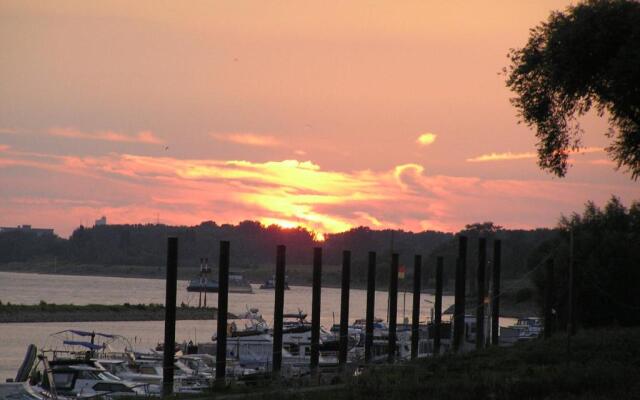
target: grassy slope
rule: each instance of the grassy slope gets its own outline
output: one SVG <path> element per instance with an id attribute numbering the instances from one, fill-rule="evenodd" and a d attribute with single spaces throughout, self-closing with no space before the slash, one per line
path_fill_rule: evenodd
<path id="1" fill-rule="evenodd" d="M 451 355 L 393 367 L 379 367 L 369 370 L 360 377 L 348 383 L 344 389 L 338 389 L 330 393 L 299 393 L 283 391 L 276 398 L 333 399 L 403 399 L 568 399 L 631 399 L 640 398 L 640 328 L 593 330 L 581 332 L 573 339 L 571 364 L 566 363 L 566 336 L 558 336 L 549 341 L 538 341 L 520 344 L 511 348 L 494 348 L 481 352 L 457 356 Z"/>

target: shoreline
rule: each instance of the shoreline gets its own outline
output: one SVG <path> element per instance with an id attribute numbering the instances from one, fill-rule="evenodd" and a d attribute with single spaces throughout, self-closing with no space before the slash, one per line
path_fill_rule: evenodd
<path id="1" fill-rule="evenodd" d="M 163 270 L 159 267 L 121 266 L 110 267 L 109 273 L 99 270 L 105 267 L 97 266 L 85 266 L 81 265 L 65 266 L 61 266 L 54 270 L 50 267 L 38 266 L 26 266 L 22 264 L 9 263 L 0 265 L 0 272 L 6 272 L 26 274 L 63 276 L 93 276 L 110 278 L 141 279 L 150 279 L 165 280 L 164 276 L 158 274 Z M 178 280 L 183 281 L 188 281 L 198 274 L 199 270 L 194 268 L 179 268 L 178 273 Z M 312 283 L 309 281 L 290 279 L 288 283 L 291 286 L 308 287 L 312 287 Z M 329 288 L 340 289 L 341 282 L 325 281 L 322 282 L 322 288 Z M 355 281 L 350 284 L 351 289 L 366 290 L 366 282 Z M 435 288 L 430 287 L 428 288 L 422 288 L 421 293 L 435 295 Z M 399 293 L 404 290 L 408 293 L 412 291 L 410 285 L 401 285 L 398 289 Z M 252 284 L 262 284 L 264 280 L 260 280 L 249 278 L 245 278 Z M 450 290 L 443 290 L 443 296 L 453 296 L 454 292 Z M 386 287 L 376 287 L 376 291 L 384 292 L 388 291 Z"/>
<path id="2" fill-rule="evenodd" d="M 43 302 L 35 305 L 26 305 L 0 304 L 0 324 L 7 323 L 67 322 L 140 321 L 163 321 L 165 317 L 165 307 L 159 304 L 117 305 L 101 305 L 93 304 L 89 305 L 51 304 Z M 218 315 L 217 308 L 210 307 L 206 308 L 184 307 L 176 307 L 176 320 L 216 320 Z M 235 319 L 234 315 L 230 314 L 228 319 Z"/>
<path id="3" fill-rule="evenodd" d="M 91 276 L 132 279 L 164 279 L 160 274 L 163 268 L 134 266 L 121 266 L 109 267 L 109 273 L 104 273 L 104 267 L 95 265 L 90 266 L 74 265 L 60 266 L 54 272 L 50 266 L 38 265 L 30 265 L 11 263 L 0 265 L 0 272 L 6 272 L 26 274 L 54 275 L 65 276 Z M 531 299 L 517 304 L 509 295 L 504 295 L 500 304 L 501 311 L 500 316 L 506 318 L 516 318 L 538 316 L 539 311 Z M 64 316 L 60 313 L 58 318 L 66 319 L 48 320 L 39 319 L 35 316 L 31 317 L 33 321 L 14 320 L 6 321 L 0 310 L 0 323 L 7 322 L 74 322 L 115 321 L 122 317 L 117 315 L 104 314 L 104 319 L 99 320 L 93 319 L 85 319 L 91 317 L 74 315 Z M 135 316 L 131 315 L 130 319 L 119 319 L 124 321 L 163 320 L 164 314 L 152 315 L 152 318 L 144 318 L 144 316 Z M 197 271 L 186 268 L 181 268 L 178 275 L 179 280 L 189 280 Z M 302 281 L 292 280 L 288 283 L 292 286 L 311 287 L 311 283 Z M 321 285 L 325 288 L 340 289 L 340 282 L 325 282 Z M 192 318 L 181 314 L 179 306 L 177 320 L 194 319 L 209 319 L 205 316 Z M 366 283 L 352 282 L 351 289 L 366 290 Z M 431 287 L 422 289 L 423 294 L 435 295 L 435 290 Z M 453 296 L 454 292 L 445 289 L 443 296 Z M 376 288 L 376 291 L 387 292 L 387 288 Z M 261 283 L 254 280 L 249 280 L 254 284 Z M 405 288 L 407 293 L 411 293 L 411 289 Z M 84 318 L 74 320 L 70 318 Z M 186 274 L 189 278 L 183 279 Z M 399 292 L 404 289 L 399 288 Z"/>

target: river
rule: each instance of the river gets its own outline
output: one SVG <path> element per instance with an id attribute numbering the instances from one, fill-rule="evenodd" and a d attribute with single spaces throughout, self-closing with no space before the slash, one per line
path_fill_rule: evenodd
<path id="1" fill-rule="evenodd" d="M 87 304 L 164 303 L 165 293 L 165 284 L 163 280 L 151 279 L 31 274 L 0 272 L 0 301 L 18 304 L 38 304 L 41 300 L 49 303 L 82 305 Z M 128 338 L 140 351 L 152 347 L 163 340 L 163 321 L 132 321 L 125 322 L 41 323 L 10 323 L 0 324 L 0 379 L 13 378 L 23 358 L 27 346 L 32 343 L 40 347 L 44 345 L 51 334 L 70 328 L 120 334 Z M 274 290 L 261 290 L 254 284 L 254 294 L 231 293 L 229 297 L 229 312 L 238 314 L 246 311 L 247 307 L 257 307 L 270 324 L 273 320 Z M 209 341 L 216 328 L 216 321 L 196 321 L 189 320 L 176 322 L 176 341 L 191 340 L 198 342 Z M 321 324 L 328 328 L 339 321 L 340 299 L 340 288 L 322 288 Z M 311 313 L 311 287 L 293 286 L 285 294 L 285 313 L 292 313 L 300 310 Z M 350 293 L 350 321 L 365 317 L 366 291 L 353 288 Z M 178 281 L 177 304 L 197 305 L 198 294 L 186 292 L 188 281 Z M 398 320 L 402 321 L 404 315 L 410 319 L 412 308 L 412 293 L 406 293 L 406 308 L 402 291 L 398 299 Z M 376 291 L 375 317 L 385 318 L 387 314 L 387 292 Z M 429 318 L 434 299 L 432 295 L 421 294 L 421 321 Z M 208 305 L 213 306 L 217 305 L 217 294 L 208 294 Z M 453 304 L 453 296 L 444 296 L 443 309 Z"/>

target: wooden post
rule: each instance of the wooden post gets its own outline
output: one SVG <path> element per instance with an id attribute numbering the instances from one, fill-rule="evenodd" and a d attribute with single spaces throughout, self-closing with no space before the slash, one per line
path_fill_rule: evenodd
<path id="1" fill-rule="evenodd" d="M 348 328 L 349 306 L 350 277 L 351 251 L 343 251 L 342 274 L 341 297 L 341 308 L 339 334 L 339 350 L 338 357 L 339 365 L 343 366 L 347 363 L 348 340 Z"/>
<path id="2" fill-rule="evenodd" d="M 365 363 L 371 362 L 373 341 L 373 324 L 375 309 L 375 289 L 376 267 L 376 253 L 372 251 L 368 255 L 367 291 L 366 296 L 366 314 L 365 337 Z"/>
<path id="3" fill-rule="evenodd" d="M 216 346 L 216 380 L 220 380 L 223 384 L 226 374 L 226 362 L 227 340 L 228 287 L 230 260 L 230 245 L 229 241 L 220 241 L 218 288 L 218 310 Z"/>
<path id="4" fill-rule="evenodd" d="M 411 348 L 411 359 L 417 358 L 420 335 L 419 328 L 420 309 L 421 289 L 421 269 L 422 259 L 421 255 L 415 255 L 414 260 L 413 289 L 412 319 Z"/>
<path id="5" fill-rule="evenodd" d="M 568 303 L 567 339 L 567 364 L 570 364 L 571 360 L 571 338 L 576 332 L 574 316 L 574 236 L 573 227 L 571 227 L 569 232 L 570 236 L 569 251 L 569 262 Z"/>
<path id="6" fill-rule="evenodd" d="M 465 328 L 465 304 L 466 298 L 465 294 L 466 284 L 466 264 L 467 242 L 467 237 L 460 235 L 459 237 L 458 256 L 456 270 L 456 286 L 455 295 L 454 318 L 453 350 L 456 352 L 461 350 L 464 342 Z"/>
<path id="7" fill-rule="evenodd" d="M 399 259 L 399 255 L 395 252 L 392 256 L 392 259 L 390 271 L 389 286 L 389 309 L 388 342 L 388 362 L 392 364 L 395 360 L 396 344 L 397 339 L 396 335 L 397 317 L 397 303 L 398 281 Z"/>
<path id="8" fill-rule="evenodd" d="M 441 324 L 442 306 L 443 284 L 443 259 L 442 255 L 437 257 L 436 274 L 436 280 L 434 312 L 434 355 L 440 355 L 441 337 Z"/>
<path id="9" fill-rule="evenodd" d="M 165 308 L 165 321 L 163 359 L 163 380 L 162 391 L 163 397 L 169 396 L 173 394 L 174 369 L 175 355 L 175 335 L 176 313 L 177 268 L 178 246 L 178 239 L 175 237 L 168 237 L 167 258 L 166 285 Z"/>
<path id="10" fill-rule="evenodd" d="M 492 310 L 491 314 L 492 318 L 492 323 L 491 330 L 492 336 L 491 345 L 499 345 L 499 328 L 500 306 L 500 285 L 501 281 L 500 277 L 501 271 L 501 241 L 497 239 L 494 242 L 494 250 L 492 270 L 492 297 L 491 302 Z"/>
<path id="11" fill-rule="evenodd" d="M 313 250 L 313 266 L 312 301 L 312 320 L 311 343 L 310 366 L 313 373 L 317 370 L 319 363 L 319 350 L 320 328 L 321 298 L 321 281 L 322 259 L 322 247 L 315 247 Z"/>
<path id="12" fill-rule="evenodd" d="M 478 242 L 479 246 L 478 251 L 477 285 L 476 332 L 476 349 L 480 349 L 484 348 L 485 342 L 485 299 L 486 295 L 485 290 L 485 279 L 486 257 L 486 248 L 487 244 L 485 238 L 479 238 Z"/>
<path id="13" fill-rule="evenodd" d="M 199 289 L 199 299 L 198 308 L 201 308 L 202 306 L 202 302 L 203 282 L 203 270 L 204 266 L 203 262 L 203 258 L 200 258 L 200 275 L 199 284 L 200 282 Z"/>
<path id="14" fill-rule="evenodd" d="M 282 341 L 283 327 L 284 290 L 285 266 L 285 253 L 286 249 L 284 245 L 279 245 L 277 249 L 275 285 L 274 327 L 273 328 L 273 366 L 272 366 L 274 375 L 279 375 L 281 369 L 282 359 L 282 351 L 283 345 Z"/>
<path id="15" fill-rule="evenodd" d="M 553 306 L 555 301 L 554 288 L 555 290 L 554 275 L 554 262 L 553 258 L 549 258 L 546 263 L 545 268 L 545 290 L 544 313 L 544 338 L 549 339 L 553 334 L 555 327 L 554 321 Z"/>
<path id="16" fill-rule="evenodd" d="M 572 227 L 570 233 L 569 263 L 569 282 L 568 295 L 569 299 L 568 304 L 568 328 L 569 336 L 573 336 L 576 334 L 575 313 L 575 296 L 574 292 L 575 290 L 574 251 L 574 232 Z"/>

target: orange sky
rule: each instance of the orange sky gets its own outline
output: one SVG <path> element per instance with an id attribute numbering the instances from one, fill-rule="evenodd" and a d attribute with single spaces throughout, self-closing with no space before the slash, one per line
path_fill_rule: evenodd
<path id="1" fill-rule="evenodd" d="M 640 197 L 640 190 L 627 174 L 615 171 L 604 150 L 606 122 L 592 115 L 584 119 L 586 153 L 574 155 L 568 178 L 558 180 L 536 167 L 533 131 L 519 125 L 500 71 L 507 63 L 507 50 L 525 44 L 529 28 L 546 18 L 550 10 L 565 8 L 566 1 L 266 2 L 61 1 L 57 2 L 1 1 L 0 6 L 0 216 L 0 225 L 52 226 L 65 237 L 81 223 L 90 224 L 102 214 L 112 223 L 164 222 L 174 224 L 195 224 L 205 220 L 234 223 L 246 219 L 285 225 L 300 224 L 320 232 L 336 232 L 360 225 L 381 228 L 458 230 L 467 223 L 489 220 L 513 228 L 553 226 L 561 214 L 579 210 L 588 199 L 602 203 L 614 193 L 627 203 Z"/>

